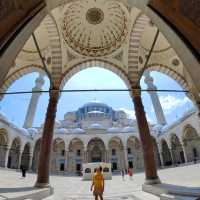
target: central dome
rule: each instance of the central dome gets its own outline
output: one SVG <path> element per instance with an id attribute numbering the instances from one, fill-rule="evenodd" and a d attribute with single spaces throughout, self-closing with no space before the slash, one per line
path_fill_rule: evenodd
<path id="1" fill-rule="evenodd" d="M 62 23 L 62 31 L 64 39 L 69 46 L 75 51 L 82 55 L 90 56 L 94 57 L 107 55 L 113 52 L 117 49 L 120 48 L 126 37 L 128 32 L 128 26 L 127 11 L 125 7 L 118 2 L 114 1 L 109 1 L 103 2 L 99 0 L 90 0 L 86 1 L 77 1 L 72 3 L 67 6 L 64 13 L 64 17 Z"/>

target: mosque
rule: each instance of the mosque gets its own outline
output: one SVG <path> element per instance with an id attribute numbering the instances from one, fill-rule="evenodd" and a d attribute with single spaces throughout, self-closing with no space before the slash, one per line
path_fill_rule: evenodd
<path id="1" fill-rule="evenodd" d="M 50 186 L 50 173 L 73 174 L 81 171 L 83 163 L 100 161 L 111 163 L 113 173 L 123 169 L 132 168 L 136 171 L 144 171 L 145 176 L 143 190 L 156 186 L 162 182 L 158 174 L 158 168 L 173 166 L 200 161 L 200 125 L 199 121 L 200 105 L 200 42 L 199 38 L 200 32 L 200 0 L 174 0 L 169 2 L 161 0 L 30 0 L 26 1 L 18 0 L 0 0 L 0 101 L 4 98 L 10 86 L 23 76 L 35 72 L 40 74 L 35 83 L 35 87 L 28 92 L 32 93 L 23 128 L 9 121 L 3 113 L 0 114 L 0 167 L 18 169 L 22 165 L 35 172 L 37 176 L 35 187 L 40 188 L 46 188 Z M 65 114 L 63 120 L 56 121 L 57 107 L 61 91 L 72 76 L 82 70 L 93 67 L 106 68 L 120 77 L 125 82 L 135 109 L 136 120 L 130 119 L 124 111 L 115 110 L 109 105 L 97 101 L 87 102 L 83 106 Z M 177 82 L 193 103 L 195 108 L 187 112 L 178 120 L 171 125 L 167 124 L 157 92 L 157 88 L 151 75 L 152 71 L 163 73 Z M 48 91 L 49 99 L 44 122 L 40 127 L 34 128 L 33 123 L 38 102 L 44 82 L 44 75 L 48 78 L 50 85 Z M 151 124 L 147 119 L 142 100 L 140 81 L 144 77 L 157 120 L 157 124 Z M 166 90 L 171 91 L 166 84 Z"/>
<path id="2" fill-rule="evenodd" d="M 115 110 L 110 106 L 96 100 L 85 104 L 76 111 L 68 112 L 64 115 L 64 119 L 59 121 L 55 121 L 53 145 L 51 152 L 51 156 L 50 167 L 51 173 L 64 174 L 77 174 L 82 171 L 82 163 L 100 162 L 111 163 L 112 171 L 117 172 L 129 168 L 133 168 L 135 172 L 144 170 L 144 164 L 138 128 L 136 120 L 130 119 L 124 111 L 120 110 Z M 157 125 L 149 123 L 152 140 L 154 145 L 154 151 L 157 167 L 173 166 L 189 162 L 197 162 L 200 158 L 200 154 L 199 119 L 198 114 L 195 109 L 186 112 L 184 116 L 172 125 L 168 127 L 157 93 L 151 91 L 149 94 L 152 100 L 157 119 Z M 23 165 L 31 171 L 37 171 L 41 139 L 43 130 L 43 125 L 38 128 L 32 128 L 32 125 L 38 102 L 41 93 L 33 93 L 29 105 L 23 128 L 20 128 L 12 124 L 2 113 L 0 118 L 1 154 L 0 152 L 1 167 L 6 167 L 16 169 Z M 149 89 L 156 88 L 150 73 L 145 73 L 145 81 Z M 35 82 L 35 86 L 33 90 L 40 91 L 44 81 L 43 75 L 39 75 Z"/>

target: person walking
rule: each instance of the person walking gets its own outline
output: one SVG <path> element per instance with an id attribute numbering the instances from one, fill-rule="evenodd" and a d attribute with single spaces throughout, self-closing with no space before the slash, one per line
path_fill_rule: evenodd
<path id="1" fill-rule="evenodd" d="M 91 188 L 91 191 L 93 191 L 93 194 L 95 198 L 95 200 L 99 200 L 97 199 L 100 198 L 100 200 L 103 200 L 103 195 L 105 183 L 104 178 L 102 172 L 102 167 L 98 167 L 100 168 L 97 168 L 96 172 L 93 177 Z"/>
<path id="2" fill-rule="evenodd" d="M 133 175 L 133 171 L 132 168 L 129 168 L 128 171 L 129 179 L 132 180 L 133 180 L 133 176 L 132 178 Z"/>
<path id="3" fill-rule="evenodd" d="M 26 177 L 26 171 L 27 171 L 25 166 L 21 165 L 20 169 L 21 167 L 21 170 L 23 179 L 24 178 Z"/>
<path id="4" fill-rule="evenodd" d="M 122 180 L 125 181 L 125 172 L 122 168 L 121 174 L 122 176 Z"/>

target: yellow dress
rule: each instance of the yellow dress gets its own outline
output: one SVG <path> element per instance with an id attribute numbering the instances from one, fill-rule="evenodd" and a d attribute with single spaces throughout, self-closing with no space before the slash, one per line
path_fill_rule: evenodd
<path id="1" fill-rule="evenodd" d="M 94 191 L 93 190 L 95 196 L 96 193 L 97 194 L 102 194 L 103 192 L 103 186 L 104 178 L 102 173 L 95 173 L 95 175 L 93 177 Z"/>

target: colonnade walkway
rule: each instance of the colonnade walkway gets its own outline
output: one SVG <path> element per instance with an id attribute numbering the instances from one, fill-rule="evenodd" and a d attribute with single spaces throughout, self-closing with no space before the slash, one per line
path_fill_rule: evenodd
<path id="1" fill-rule="evenodd" d="M 124 199 L 131 200 L 129 199 L 137 200 L 144 199 L 155 200 L 159 199 L 159 198 L 143 192 L 141 191 L 141 187 L 144 182 L 144 173 L 139 173 L 134 175 L 133 180 L 129 180 L 128 175 L 123 182 L 120 175 L 113 176 L 113 179 L 106 181 L 105 192 L 105 200 L 119 200 Z M 90 190 L 91 181 L 82 181 L 80 177 L 59 176 L 53 175 L 50 178 L 51 184 L 54 188 L 54 196 L 46 199 L 59 200 L 86 200 L 92 199 L 92 194 Z M 159 176 L 163 183 L 167 183 L 175 185 L 185 186 L 190 187 L 200 187 L 200 174 L 199 172 L 200 168 L 200 164 L 194 164 L 196 165 L 191 165 L 160 170 L 158 172 Z M 19 192 L 23 193 L 29 191 L 31 187 L 32 187 L 36 180 L 36 174 L 27 174 L 27 177 L 25 179 L 21 178 L 20 172 L 11 171 L 2 169 L 0 171 L 0 197 L 13 197 Z"/>

